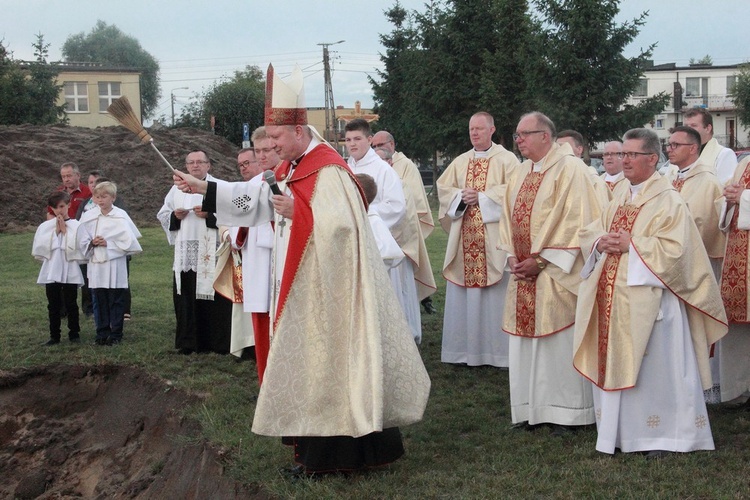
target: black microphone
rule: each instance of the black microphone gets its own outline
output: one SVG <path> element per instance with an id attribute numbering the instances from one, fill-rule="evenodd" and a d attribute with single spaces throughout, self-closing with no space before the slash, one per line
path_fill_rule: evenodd
<path id="1" fill-rule="evenodd" d="M 278 186 L 276 178 L 274 172 L 271 170 L 267 170 L 263 172 L 263 177 L 269 186 L 273 194 L 278 195 L 283 195 Z"/>

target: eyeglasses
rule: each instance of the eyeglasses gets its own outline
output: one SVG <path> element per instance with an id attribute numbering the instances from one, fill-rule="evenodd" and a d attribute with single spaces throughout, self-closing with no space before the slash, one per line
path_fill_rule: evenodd
<path id="1" fill-rule="evenodd" d="M 618 153 L 619 157 L 620 158 L 624 158 L 626 157 L 631 160 L 635 160 L 639 155 L 644 156 L 650 156 L 655 154 L 656 153 L 634 152 L 621 152 L 623 153 Z"/>
<path id="2" fill-rule="evenodd" d="M 622 154 L 618 152 L 612 152 L 608 153 L 603 153 L 602 157 L 603 156 L 605 158 L 622 158 Z"/>
<path id="3" fill-rule="evenodd" d="M 667 142 L 667 147 L 671 149 L 676 149 L 677 147 L 684 146 L 690 146 L 694 144 L 690 143 L 683 143 L 669 142 L 668 144 Z"/>
<path id="4" fill-rule="evenodd" d="M 256 155 L 265 154 L 267 155 L 273 151 L 274 151 L 274 148 L 255 148 L 254 151 Z"/>
<path id="5" fill-rule="evenodd" d="M 197 160 L 195 161 L 187 161 L 184 163 L 188 166 L 196 165 L 200 165 L 209 164 L 209 161 Z"/>
<path id="6" fill-rule="evenodd" d="M 380 148 L 387 144 L 391 142 L 392 141 L 384 141 L 386 142 L 379 143 L 375 144 L 377 143 L 370 144 L 373 149 Z"/>
<path id="7" fill-rule="evenodd" d="M 531 131 L 523 131 L 515 133 L 512 134 L 513 140 L 516 141 L 520 138 L 524 139 L 525 140 L 529 136 L 533 134 L 540 133 L 544 133 L 547 131 L 543 130 L 533 130 Z"/>
<path id="8" fill-rule="evenodd" d="M 245 161 L 237 163 L 238 168 L 244 168 L 249 166 L 252 164 L 257 163 L 257 160 L 245 160 Z"/>

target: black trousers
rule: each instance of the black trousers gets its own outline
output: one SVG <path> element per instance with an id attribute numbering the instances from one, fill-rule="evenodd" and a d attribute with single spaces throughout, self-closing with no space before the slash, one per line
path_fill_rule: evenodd
<path id="1" fill-rule="evenodd" d="M 69 332 L 68 334 L 70 339 L 79 338 L 80 331 L 79 316 L 79 312 L 77 302 L 78 285 L 74 284 L 53 283 L 45 284 L 45 288 L 48 304 L 49 329 L 51 339 L 60 341 L 61 335 L 61 305 L 63 305 L 67 311 L 67 323 Z"/>
<path id="2" fill-rule="evenodd" d="M 173 280 L 173 297 L 176 320 L 175 348 L 201 352 L 213 352 L 224 354 L 229 352 L 231 333 L 232 302 L 218 294 L 214 294 L 214 300 L 206 300 L 196 299 L 196 272 L 190 271 L 181 273 L 181 293 L 177 294 L 176 280 Z"/>
<path id="3" fill-rule="evenodd" d="M 395 427 L 386 429 L 357 438 L 346 436 L 322 437 L 292 437 L 294 448 L 294 460 L 305 467 L 305 473 L 344 472 L 385 465 L 393 462 L 405 454 L 399 428 Z M 288 442 L 288 438 L 283 441 Z"/>

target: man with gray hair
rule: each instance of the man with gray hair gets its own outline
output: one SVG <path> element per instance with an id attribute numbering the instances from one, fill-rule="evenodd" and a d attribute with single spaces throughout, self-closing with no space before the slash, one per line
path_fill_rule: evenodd
<path id="1" fill-rule="evenodd" d="M 501 247 L 508 253 L 508 263 L 513 279 L 509 280 L 505 302 L 503 329 L 509 336 L 509 374 L 512 422 L 516 428 L 529 429 L 543 423 L 551 424 L 554 435 L 561 436 L 572 431 L 571 427 L 595 423 L 591 384 L 577 373 L 572 366 L 576 294 L 583 262 L 578 241 L 578 230 L 600 215 L 600 207 L 583 161 L 574 156 L 568 145 L 561 146 L 555 142 L 556 132 L 554 123 L 542 113 L 532 112 L 521 117 L 514 138 L 521 154 L 527 159 L 519 168 L 505 198 L 505 215 L 501 233 Z"/>
<path id="2" fill-rule="evenodd" d="M 382 159 L 391 166 L 401 180 L 407 204 L 413 203 L 415 215 L 420 228 L 421 236 L 418 255 L 408 256 L 415 264 L 415 277 L 418 297 L 427 315 L 437 312 L 432 303 L 431 295 L 436 291 L 437 287 L 435 283 L 428 254 L 424 242 L 434 228 L 433 218 L 420 173 L 415 164 L 407 157 L 403 153 L 395 151 L 395 141 L 392 135 L 386 131 L 379 131 L 371 138 L 371 146 Z M 407 215 L 411 216 L 409 207 L 407 205 Z"/>
<path id="3" fill-rule="evenodd" d="M 623 170 L 630 188 L 619 190 L 601 218 L 579 231 L 581 250 L 588 258 L 580 276 L 585 277 L 580 287 L 576 313 L 574 367 L 593 383 L 598 435 L 596 450 L 613 455 L 616 449 L 626 452 L 647 452 L 647 458 L 659 458 L 670 452 L 683 452 L 714 449 L 702 388 L 710 388 L 709 347 L 727 333 L 727 319 L 705 248 L 686 204 L 667 179 L 656 172 L 661 142 L 652 130 L 642 128 L 629 130 L 623 138 Z"/>

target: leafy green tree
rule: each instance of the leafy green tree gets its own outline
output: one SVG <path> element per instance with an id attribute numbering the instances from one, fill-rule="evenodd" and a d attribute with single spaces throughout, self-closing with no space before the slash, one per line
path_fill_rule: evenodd
<path id="1" fill-rule="evenodd" d="M 109 65 L 133 68 L 141 71 L 141 95 L 142 113 L 144 117 L 150 117 L 155 110 L 160 97 L 159 78 L 159 65 L 155 58 L 143 48 L 137 40 L 131 36 L 124 33 L 114 25 L 108 25 L 100 19 L 89 34 L 83 32 L 69 36 L 62 47 L 62 54 L 65 60 L 71 62 L 85 62 L 104 63 Z"/>
<path id="2" fill-rule="evenodd" d="M 545 27 L 543 40 L 545 67 L 541 81 L 545 84 L 537 90 L 541 110 L 550 116 L 560 128 L 574 129 L 581 133 L 590 144 L 619 137 L 628 129 L 642 126 L 663 110 L 669 101 L 669 95 L 663 92 L 632 105 L 625 104 L 637 87 L 655 45 L 651 45 L 634 57 L 628 58 L 622 55 L 623 49 L 635 39 L 646 18 L 646 12 L 633 20 L 619 24 L 614 21 L 619 11 L 619 0 L 534 0 Z"/>
<path id="3" fill-rule="evenodd" d="M 432 1 L 424 13 L 407 13 L 398 3 L 385 13 L 395 30 L 389 35 L 380 35 L 387 52 L 380 57 L 386 67 L 378 75 L 378 80 L 371 79 L 380 120 L 379 125 L 394 134 L 406 153 L 419 159 L 428 158 L 438 151 L 449 159 L 469 148 L 468 122 L 471 115 L 480 110 L 488 111 L 495 116 L 499 140 L 512 147 L 511 136 L 518 116 L 532 95 L 528 91 L 528 55 L 534 51 L 533 24 L 527 13 L 527 2 L 523 0 L 450 0 L 445 2 Z"/>
<path id="4" fill-rule="evenodd" d="M 694 58 L 690 58 L 689 63 L 689 65 L 701 65 L 712 66 L 713 64 L 713 60 L 711 56 L 707 54 L 703 57 L 697 60 Z"/>
<path id="5" fill-rule="evenodd" d="M 176 127 L 193 127 L 211 130 L 210 120 L 213 116 L 215 120 L 215 133 L 238 145 L 242 144 L 242 123 L 248 123 L 251 131 L 264 123 L 265 85 L 263 72 L 257 66 L 248 66 L 242 71 L 236 71 L 232 79 L 228 81 L 215 84 L 203 94 L 198 96 L 184 109 L 176 123 Z"/>
<path id="6" fill-rule="evenodd" d="M 375 109 L 380 117 L 376 128 L 389 131 L 396 137 L 398 148 L 414 159 L 429 159 L 434 153 L 437 145 L 427 136 L 431 130 L 428 125 L 430 118 L 422 86 L 426 83 L 424 76 L 424 67 L 427 55 L 416 36 L 416 31 L 406 10 L 398 2 L 384 14 L 395 27 L 390 35 L 381 35 L 380 39 L 386 50 L 381 56 L 385 69 L 377 72 L 380 79 L 370 78 L 376 105 Z"/>
<path id="7" fill-rule="evenodd" d="M 740 66 L 735 85 L 733 89 L 734 101 L 737 111 L 737 115 L 741 122 L 746 128 L 750 128 L 750 64 L 745 64 Z"/>
<path id="8" fill-rule="evenodd" d="M 0 43 L 0 123 L 7 125 L 29 124 L 42 125 L 64 123 L 68 120 L 64 112 L 65 106 L 56 104 L 62 87 L 56 83 L 56 78 L 59 71 L 56 66 L 47 62 L 49 44 L 45 44 L 43 35 L 38 34 L 36 41 L 33 45 L 35 53 L 35 60 L 28 63 L 22 63 L 12 59 L 6 47 Z"/>
<path id="9" fill-rule="evenodd" d="M 561 127 L 578 129 L 591 143 L 618 137 L 626 130 L 648 122 L 667 105 L 669 95 L 662 93 L 632 106 L 625 104 L 638 85 L 653 46 L 629 59 L 622 55 L 623 48 L 634 40 L 645 20 L 645 14 L 632 21 L 619 24 L 613 20 L 619 11 L 619 0 L 534 0 L 534 10 L 527 0 L 433 0 L 426 7 L 426 13 L 408 12 L 397 3 L 385 13 L 394 28 L 390 34 L 380 36 L 386 51 L 380 55 L 385 67 L 371 83 L 381 126 L 393 133 L 406 153 L 423 159 L 436 150 L 449 159 L 468 148 L 467 127 L 470 116 L 481 109 L 495 116 L 496 140 L 509 149 L 513 146 L 511 136 L 522 113 L 537 109 L 547 113 Z"/>

